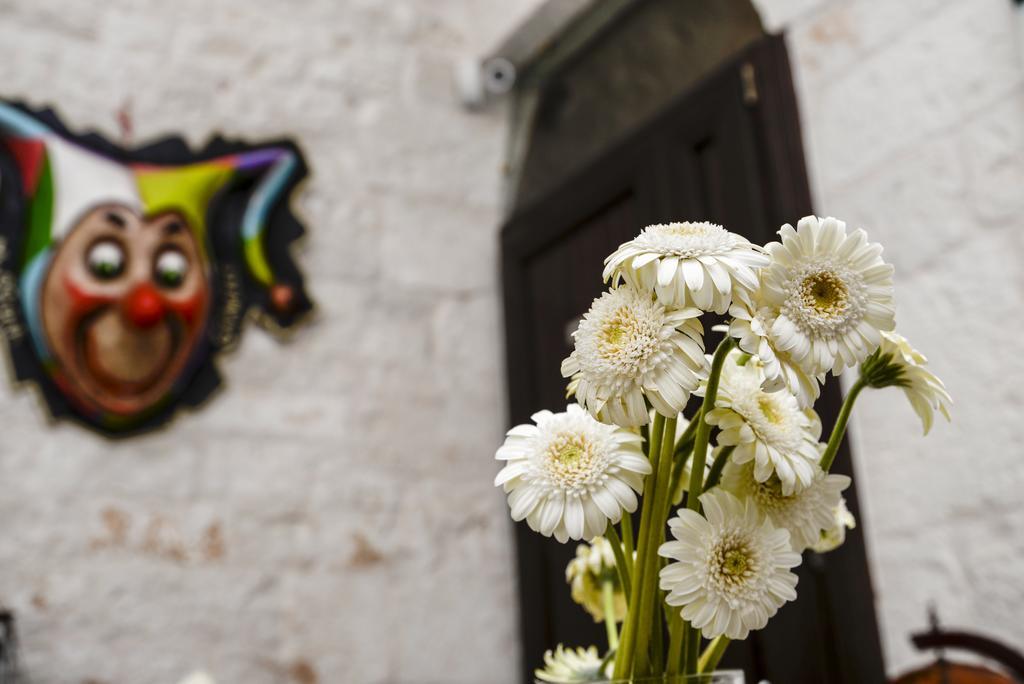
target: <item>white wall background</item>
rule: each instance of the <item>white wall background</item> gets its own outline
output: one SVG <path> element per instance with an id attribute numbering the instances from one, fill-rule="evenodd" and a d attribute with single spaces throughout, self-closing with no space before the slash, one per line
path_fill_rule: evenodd
<path id="1" fill-rule="evenodd" d="M 954 423 L 939 425 L 922 440 L 914 414 L 897 390 L 864 395 L 857 407 L 854 440 L 885 651 L 891 673 L 921 662 L 907 636 L 926 627 L 926 605 L 934 602 L 944 623 L 989 634 L 1022 650 L 1024 643 L 1024 509 L 1020 504 L 1024 483 L 1024 422 L 1024 368 L 1019 341 L 1024 333 L 1024 110 L 1024 18 L 1011 0 L 763 0 L 757 3 L 768 26 L 788 33 L 818 211 L 866 228 L 896 267 L 899 330 L 924 352 L 955 398 Z"/>
<path id="2" fill-rule="evenodd" d="M 500 115 L 464 115 L 450 91 L 450 68 L 457 56 L 484 52 L 538 2 L 475 0 L 146 1 L 0 0 L 0 95 L 57 104 L 70 125 L 117 135 L 116 112 L 130 111 L 138 140 L 183 130 L 197 144 L 215 131 L 251 138 L 293 135 L 304 145 L 313 173 L 298 202 L 311 233 L 298 254 L 320 307 L 318 318 L 285 346 L 254 329 L 221 365 L 228 384 L 204 409 L 147 438 L 112 444 L 70 424 L 48 425 L 32 390 L 3 387 L 0 402 L 0 600 L 20 613 L 25 666 L 33 684 L 162 684 L 204 666 L 226 684 L 378 682 L 512 682 L 517 662 L 511 537 L 501 498 L 492 490 L 493 454 L 504 420 L 495 240 L 503 128 Z M 917 662 L 905 636 L 925 623 L 925 606 L 933 600 L 948 623 L 981 629 L 1018 646 L 1024 644 L 1024 538 L 1022 428 L 1024 365 L 1018 352 L 1024 300 L 1024 81 L 1021 22 L 1009 0 L 761 0 L 766 24 L 788 30 L 818 208 L 868 229 L 897 267 L 900 329 L 926 352 L 956 398 L 955 422 L 921 440 L 916 419 L 897 391 L 868 394 L 856 412 L 856 447 L 887 658 L 894 672 Z"/>
<path id="3" fill-rule="evenodd" d="M 502 499 L 492 488 L 494 450 L 504 426 L 503 377 L 495 242 L 504 123 L 500 114 L 465 115 L 451 91 L 451 68 L 459 55 L 484 53 L 536 3 L 489 0 L 146 1 L 0 0 L 0 94 L 58 106 L 69 125 L 119 135 L 115 112 L 130 111 L 138 140 L 184 131 L 196 145 L 216 131 L 251 139 L 293 134 L 305 150 L 313 172 L 297 203 L 311 233 L 298 254 L 319 307 L 319 318 L 283 346 L 258 329 L 247 330 L 241 349 L 221 361 L 227 385 L 204 409 L 149 437 L 113 444 L 71 424 L 49 425 L 33 391 L 0 384 L 0 601 L 17 609 L 25 669 L 32 684 L 173 684 L 194 668 L 205 667 L 223 684 L 513 681 L 517 661 L 511 533 Z"/>

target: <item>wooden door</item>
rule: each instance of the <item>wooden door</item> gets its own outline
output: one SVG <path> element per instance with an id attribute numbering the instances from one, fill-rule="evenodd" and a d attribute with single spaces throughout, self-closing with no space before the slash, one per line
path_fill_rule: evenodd
<path id="1" fill-rule="evenodd" d="M 682 219 L 716 221 L 760 244 L 769 241 L 781 224 L 811 213 L 796 107 L 783 39 L 768 36 L 668 106 L 664 112 L 547 195 L 515 212 L 501 233 L 511 424 L 526 422 L 535 410 L 564 408 L 564 382 L 558 370 L 571 348 L 570 334 L 580 316 L 604 289 L 601 276 L 603 258 L 649 223 Z M 744 668 L 750 681 L 866 684 L 885 681 L 861 525 L 840 549 L 823 557 L 808 553 L 800 569 L 799 600 L 784 607 L 766 629 L 730 649 L 725 662 Z M 603 643 L 603 628 L 571 601 L 563 570 L 575 551 L 575 544 L 560 545 L 519 524 L 516 529 L 524 676 L 529 682 L 546 648 Z M 841 403 L 837 385 L 827 385 L 818 408 L 828 431 Z M 850 455 L 844 447 L 834 470 L 850 474 Z M 852 510 L 857 514 L 856 491 L 846 492 Z"/>

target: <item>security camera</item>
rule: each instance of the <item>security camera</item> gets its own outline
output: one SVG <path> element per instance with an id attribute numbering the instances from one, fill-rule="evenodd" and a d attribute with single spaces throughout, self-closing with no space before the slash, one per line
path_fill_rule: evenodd
<path id="1" fill-rule="evenodd" d="M 502 57 L 491 57 L 483 60 L 468 58 L 461 60 L 456 64 L 455 75 L 456 86 L 463 105 L 470 109 L 481 109 L 492 99 L 507 94 L 514 87 L 516 76 L 516 67 L 510 60 Z"/>
<path id="2" fill-rule="evenodd" d="M 514 87 L 516 76 L 516 69 L 514 64 L 508 59 L 501 57 L 492 57 L 485 60 L 481 66 L 482 75 L 484 86 L 488 92 L 494 95 L 502 95 L 507 93 Z"/>

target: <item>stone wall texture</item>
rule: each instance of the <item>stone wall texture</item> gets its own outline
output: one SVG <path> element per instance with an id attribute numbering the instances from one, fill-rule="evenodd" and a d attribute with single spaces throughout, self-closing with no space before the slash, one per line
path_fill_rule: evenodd
<path id="1" fill-rule="evenodd" d="M 887 256 L 896 267 L 899 330 L 924 352 L 955 398 L 953 424 L 940 423 L 922 440 L 916 418 L 898 390 L 863 395 L 855 412 L 854 449 L 888 670 L 897 673 L 928 658 L 915 652 L 907 636 L 927 626 L 926 607 L 934 603 L 944 623 L 984 633 L 1024 649 L 1024 509 L 1020 505 L 1024 468 L 1021 456 L 1024 367 L 1018 341 L 1024 332 L 1021 312 L 1024 294 L 1024 14 L 1008 0 L 764 0 L 758 3 L 769 28 L 786 31 L 801 104 L 806 147 L 818 211 L 842 217 L 885 244 Z"/>
<path id="2" fill-rule="evenodd" d="M 473 115 L 463 112 L 451 84 L 455 60 L 487 51 L 537 3 L 490 0 L 131 1 L 0 0 L 0 95 L 56 106 L 71 126 L 120 138 L 119 112 L 131 117 L 136 142 L 182 131 L 196 146 L 216 132 L 249 139 L 294 135 L 306 152 L 313 175 L 298 196 L 298 209 L 310 231 L 297 253 L 319 307 L 316 318 L 284 345 L 254 327 L 220 364 L 227 385 L 197 413 L 180 415 L 167 430 L 143 438 L 111 443 L 69 423 L 49 424 L 34 391 L 0 382 L 0 602 L 18 611 L 24 670 L 30 684 L 174 684 L 194 669 L 205 668 L 222 684 L 467 683 L 514 681 L 518 661 L 511 530 L 502 499 L 491 486 L 505 414 L 496 247 L 504 124 L 500 111 Z"/>
<path id="3" fill-rule="evenodd" d="M 183 131 L 196 145 L 215 132 L 253 139 L 292 134 L 304 146 L 313 174 L 297 201 L 311 232 L 297 254 L 320 308 L 316 318 L 285 345 L 254 328 L 221 364 L 227 384 L 203 409 L 148 437 L 113 443 L 68 423 L 50 424 L 32 390 L 3 384 L 0 400 L 0 601 L 19 613 L 26 680 L 32 684 L 169 684 L 202 666 L 225 684 L 515 682 L 517 646 L 511 536 L 503 502 L 490 486 L 504 415 L 496 246 L 503 125 L 500 112 L 466 115 L 450 89 L 454 59 L 485 51 L 539 1 L 456 0 L 144 1 L 0 0 L 0 95 L 56 105 L 71 125 L 120 137 L 119 114 L 132 119 L 135 141 Z M 763 0 L 758 4 L 769 27 L 788 31 L 817 207 L 868 229 L 897 267 L 900 328 L 930 359 L 956 398 L 955 420 L 922 440 L 915 416 L 897 391 L 870 393 L 856 410 L 855 447 L 888 667 L 899 671 L 918 661 L 907 640 L 933 602 L 946 621 L 1024 645 L 1024 524 L 1020 410 L 1024 403 L 1024 364 L 1016 342 L 1024 336 L 1024 217 L 1024 29 L 1010 0 Z"/>

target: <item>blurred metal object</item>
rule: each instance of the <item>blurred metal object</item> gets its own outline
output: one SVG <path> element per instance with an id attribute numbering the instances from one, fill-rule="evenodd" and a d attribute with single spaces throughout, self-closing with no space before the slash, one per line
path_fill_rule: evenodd
<path id="1" fill-rule="evenodd" d="M 568 45 L 570 52 L 576 48 L 578 42 L 588 40 L 626 7 L 638 0 L 549 0 L 540 5 L 523 23 L 516 28 L 497 46 L 483 57 L 472 57 L 461 60 L 455 67 L 455 80 L 459 96 L 464 106 L 472 110 L 479 110 L 512 91 L 520 75 L 532 67 L 542 56 L 561 51 Z"/>
<path id="2" fill-rule="evenodd" d="M 13 613 L 5 609 L 0 609 L 0 684 L 17 684 L 17 640 L 15 624 L 15 619 Z"/>
<path id="3" fill-rule="evenodd" d="M 1024 655 L 1000 642 L 977 634 L 941 628 L 935 607 L 929 606 L 929 630 L 911 636 L 912 643 L 920 650 L 934 650 L 936 662 L 929 666 L 903 675 L 894 681 L 895 684 L 996 684 L 1015 682 L 1024 683 Z M 998 664 L 1009 676 L 975 665 L 969 665 L 950 661 L 946 656 L 946 649 L 956 649 L 980 656 Z"/>

